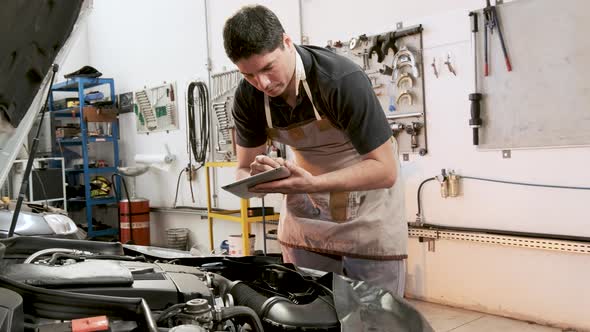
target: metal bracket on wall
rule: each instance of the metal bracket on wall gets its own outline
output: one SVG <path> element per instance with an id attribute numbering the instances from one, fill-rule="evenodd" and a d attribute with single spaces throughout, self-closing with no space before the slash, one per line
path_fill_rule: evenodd
<path id="1" fill-rule="evenodd" d="M 531 238 L 503 235 L 467 232 L 436 230 L 409 227 L 409 237 L 425 238 L 429 239 L 453 240 L 475 242 L 485 244 L 492 244 L 533 249 L 538 249 L 573 253 L 590 254 L 590 243 L 574 241 L 559 240 L 536 238 Z"/>

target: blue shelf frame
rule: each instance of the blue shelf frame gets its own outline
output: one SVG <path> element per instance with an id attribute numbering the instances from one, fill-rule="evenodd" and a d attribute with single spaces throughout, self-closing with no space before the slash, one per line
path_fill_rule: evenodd
<path id="1" fill-rule="evenodd" d="M 87 233 L 90 238 L 99 236 L 116 235 L 120 232 L 117 228 L 102 230 L 94 230 L 92 224 L 93 206 L 100 205 L 117 203 L 117 197 L 97 198 L 91 198 L 90 187 L 91 175 L 102 173 L 116 173 L 116 167 L 119 163 L 119 157 L 118 136 L 119 130 L 117 120 L 111 122 L 112 136 L 97 136 L 89 137 L 86 121 L 84 121 L 84 102 L 85 90 L 103 85 L 109 85 L 110 93 L 110 100 L 115 104 L 115 94 L 114 79 L 110 78 L 92 78 L 76 77 L 53 85 L 49 97 L 49 109 L 54 117 L 74 117 L 80 122 L 81 138 L 65 139 L 57 139 L 59 144 L 66 146 L 78 145 L 82 147 L 83 165 L 83 169 L 79 170 L 69 170 L 65 172 L 76 174 L 83 173 L 85 188 L 85 198 L 81 199 L 72 199 L 71 202 L 84 202 L 86 207 L 86 221 L 88 229 Z M 114 167 L 93 168 L 89 167 L 88 151 L 89 143 L 108 142 L 112 143 L 114 160 Z M 54 103 L 53 92 L 77 92 L 80 106 L 76 107 L 57 110 L 53 108 Z M 114 184 L 116 190 L 120 193 L 121 184 L 120 178 L 117 177 Z"/>

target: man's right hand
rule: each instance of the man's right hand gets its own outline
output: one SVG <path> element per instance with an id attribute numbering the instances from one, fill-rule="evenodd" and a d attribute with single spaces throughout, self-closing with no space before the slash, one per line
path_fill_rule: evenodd
<path id="1" fill-rule="evenodd" d="M 282 158 L 272 158 L 265 155 L 257 155 L 254 160 L 250 165 L 250 176 L 280 167 L 285 165 L 285 160 Z"/>

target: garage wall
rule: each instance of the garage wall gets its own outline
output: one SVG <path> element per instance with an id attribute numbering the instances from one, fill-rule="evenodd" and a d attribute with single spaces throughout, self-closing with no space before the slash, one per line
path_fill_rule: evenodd
<path id="1" fill-rule="evenodd" d="M 180 130 L 147 134 L 136 134 L 135 115 L 129 113 L 120 115 L 121 135 L 120 146 L 122 163 L 127 166 L 134 165 L 133 157 L 138 153 L 164 153 L 166 143 L 177 159 L 168 172 L 152 170 L 136 179 L 136 191 L 139 197 L 149 198 L 152 207 L 173 207 L 178 175 L 188 162 L 186 143 L 186 90 L 190 81 L 199 80 L 208 83 L 207 58 L 206 20 L 209 19 L 209 31 L 212 73 L 234 69 L 223 49 L 222 28 L 225 20 L 238 9 L 253 1 L 200 1 L 184 0 L 164 1 L 150 0 L 146 1 L 132 0 L 128 1 L 103 0 L 94 2 L 89 20 L 88 45 L 89 63 L 103 73 L 103 77 L 114 77 L 117 94 L 132 91 L 176 80 Z M 165 229 L 178 227 L 189 228 L 191 232 L 191 244 L 206 252 L 208 246 L 208 230 L 206 220 L 195 214 L 164 213 L 151 213 L 152 243 L 162 245 L 166 243 Z M 178 206 L 207 207 L 204 169 L 200 169 L 193 187 L 195 202 L 191 198 L 189 183 L 184 175 L 180 178 Z M 286 29 L 299 36 L 299 5 L 296 0 L 276 2 L 266 1 L 266 5 L 273 9 L 282 18 Z M 241 234 L 240 224 L 215 220 L 215 247 L 230 234 Z M 239 208 L 239 200 L 223 192 L 217 192 L 219 197 L 217 206 L 221 208 Z M 218 184 L 226 184 L 234 179 L 233 169 L 221 169 L 212 171 Z M 266 204 L 277 208 L 281 197 L 277 195 L 269 195 Z M 251 205 L 260 205 L 260 201 L 252 200 Z M 262 243 L 258 242 L 256 248 L 262 248 Z M 205 15 L 206 5 L 209 15 Z M 258 227 L 254 227 L 259 234 Z"/>
<path id="2" fill-rule="evenodd" d="M 471 131 L 467 124 L 470 117 L 468 95 L 473 89 L 473 69 L 468 12 L 486 5 L 484 1 L 397 1 L 375 0 L 356 2 L 350 1 L 343 7 L 340 1 L 324 0 L 303 0 L 303 34 L 308 36 L 312 44 L 325 45 L 327 40 L 345 40 L 363 33 L 378 33 L 394 29 L 396 21 L 406 25 L 423 24 L 428 148 L 428 156 L 410 156 L 410 160 L 401 164 L 406 187 L 407 219 L 414 222 L 417 207 L 416 193 L 419 183 L 426 178 L 439 174 L 441 168 L 453 168 L 458 174 L 514 181 L 590 187 L 590 179 L 587 170 L 590 159 L 590 148 L 513 150 L 511 159 L 503 159 L 501 151 L 479 151 L 471 145 Z M 557 253 L 547 251 L 474 244 L 456 241 L 437 241 L 435 252 L 427 251 L 427 245 L 411 239 L 409 249 L 407 294 L 413 297 L 507 316 L 559 325 L 590 329 L 585 313 L 590 306 L 590 287 L 586 284 L 590 273 L 590 257 L 586 255 Z M 461 198 L 440 198 L 438 183 L 431 182 L 424 186 L 422 196 L 425 221 L 455 226 L 490 228 L 532 232 L 590 236 L 587 203 L 590 199 L 590 192 L 514 186 L 463 180 Z M 439 66 L 440 78 L 435 78 L 430 64 L 435 56 L 440 64 L 450 52 L 457 77 Z M 527 54 L 512 54 L 513 62 L 526 61 Z"/>

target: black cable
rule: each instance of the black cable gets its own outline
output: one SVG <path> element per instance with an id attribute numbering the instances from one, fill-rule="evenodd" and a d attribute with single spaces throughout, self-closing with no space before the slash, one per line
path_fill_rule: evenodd
<path id="1" fill-rule="evenodd" d="M 187 103 L 189 138 L 189 143 L 193 153 L 196 162 L 202 165 L 205 163 L 209 142 L 210 123 L 209 118 L 209 95 L 207 87 L 204 82 L 191 82 L 188 87 Z M 197 141 L 197 125 L 199 125 L 199 141 Z M 195 88 L 197 91 L 197 100 L 198 104 L 195 104 Z M 195 113 L 195 106 L 198 106 L 198 119 Z"/>
<path id="2" fill-rule="evenodd" d="M 176 205 L 178 196 L 180 180 L 182 175 L 186 170 L 184 167 L 179 174 L 177 179 L 176 190 L 175 197 L 173 205 L 173 208 L 176 208 Z"/>
<path id="3" fill-rule="evenodd" d="M 53 64 L 51 78 L 48 86 L 49 88 L 45 101 L 41 110 L 41 119 L 34 139 L 33 140 L 23 178 L 21 185 L 20 191 L 12 218 L 10 228 L 8 233 L 8 237 L 12 237 L 16 226 L 22 205 L 23 201 L 28 185 L 28 178 L 31 172 L 34 156 L 36 153 L 39 142 L 39 138 L 42 127 L 43 122 L 48 105 L 48 101 L 51 93 L 51 88 L 53 84 L 56 72 L 57 72 L 59 67 L 57 64 Z"/>
<path id="4" fill-rule="evenodd" d="M 163 322 L 177 313 L 176 311 L 182 310 L 186 305 L 186 303 L 180 303 L 171 306 L 161 312 L 160 313 L 156 318 L 156 323 L 161 323 Z"/>
<path id="5" fill-rule="evenodd" d="M 120 178 L 124 188 L 128 203 L 128 209 L 129 231 L 129 242 L 133 242 L 133 235 L 132 216 L 133 218 L 132 210 L 132 206 L 131 208 L 132 203 L 129 194 L 124 177 L 119 173 L 115 173 L 111 175 L 111 185 L 115 193 L 115 197 L 120 201 L 122 200 L 121 193 L 118 194 L 117 191 L 114 178 L 117 176 Z M 120 210 L 118 214 L 119 224 L 119 228 L 121 220 L 120 219 L 121 215 Z M 118 208 L 120 209 L 118 204 Z M 120 231 L 119 229 L 119 233 L 121 233 Z"/>
<path id="6" fill-rule="evenodd" d="M 590 190 L 590 187 L 565 186 L 557 185 L 538 184 L 532 183 L 518 182 L 502 180 L 497 180 L 493 179 L 476 177 L 466 176 L 460 176 L 460 178 L 492 182 L 500 183 L 517 185 L 526 186 L 540 187 L 549 188 L 566 189 L 581 190 Z"/>
<path id="7" fill-rule="evenodd" d="M 264 255 L 267 255 L 267 243 L 266 245 L 267 236 L 266 231 L 265 204 L 264 196 L 263 195 L 261 199 L 262 203 L 262 215 L 263 235 L 263 251 Z"/>
<path id="8" fill-rule="evenodd" d="M 435 177 L 431 177 L 421 182 L 421 183 L 418 188 L 417 193 L 417 212 L 416 216 L 417 218 L 421 218 L 421 191 L 424 184 L 428 182 L 436 179 Z"/>

